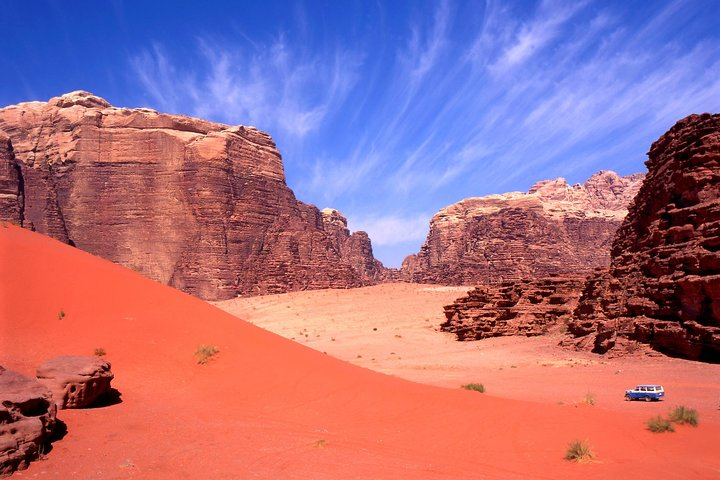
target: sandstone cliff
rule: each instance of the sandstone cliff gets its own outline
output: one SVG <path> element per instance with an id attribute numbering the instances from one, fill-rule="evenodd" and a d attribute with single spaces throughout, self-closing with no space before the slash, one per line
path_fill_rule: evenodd
<path id="1" fill-rule="evenodd" d="M 690 116 L 680 121 L 652 145 L 647 163 L 648 173 L 634 203 L 616 236 L 612 248 L 612 260 L 609 270 L 595 275 L 587 281 L 576 315 L 577 319 L 570 326 L 571 332 L 579 338 L 578 344 L 598 352 L 603 352 L 631 341 L 640 341 L 666 353 L 693 359 L 720 362 L 720 115 L 703 114 Z"/>
<path id="2" fill-rule="evenodd" d="M 22 178 L 19 167 L 15 161 L 11 142 L 9 137 L 2 131 L 0 131 L 0 221 L 10 222 L 18 225 L 22 224 L 23 218 L 24 204 Z"/>
<path id="3" fill-rule="evenodd" d="M 556 274 L 587 275 L 596 267 L 609 264 L 609 251 L 613 236 L 627 212 L 627 207 L 639 188 L 643 175 L 639 173 L 622 178 L 612 171 L 600 171 L 581 185 L 569 186 L 563 178 L 536 183 L 527 193 L 516 192 L 463 200 L 440 211 L 431 219 L 428 237 L 418 254 L 406 258 L 401 269 L 402 278 L 412 282 L 450 284 L 495 284 L 509 281 L 541 278 Z"/>
<path id="4" fill-rule="evenodd" d="M 358 286 L 375 281 L 382 268 L 374 259 L 367 235 L 328 228 L 319 209 L 296 200 L 292 191 L 287 187 L 281 157 L 270 136 L 252 127 L 229 126 L 178 115 L 162 114 L 150 109 L 115 108 L 101 98 L 80 90 L 44 102 L 28 102 L 0 109 L 0 129 L 10 138 L 0 135 L 0 198 L 4 220 L 22 221 L 23 225 L 99 256 L 134 269 L 151 278 L 206 299 L 227 299 L 239 294 L 263 294 L 305 289 Z"/>

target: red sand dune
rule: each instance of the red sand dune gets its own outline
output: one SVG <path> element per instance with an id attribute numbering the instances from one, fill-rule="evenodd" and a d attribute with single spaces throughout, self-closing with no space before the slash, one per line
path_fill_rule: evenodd
<path id="1" fill-rule="evenodd" d="M 680 426 L 674 434 L 652 434 L 644 428 L 645 415 L 601 410 L 588 406 L 562 406 L 496 398 L 486 394 L 416 384 L 347 364 L 247 324 L 201 301 L 48 238 L 14 227 L 0 227 L 0 364 L 30 375 L 42 360 L 59 354 L 92 354 L 95 348 L 104 347 L 115 374 L 114 387 L 120 390 L 122 403 L 93 409 L 61 411 L 59 417 L 67 426 L 67 435 L 54 444 L 45 461 L 34 462 L 28 470 L 14 474 L 19 478 L 146 478 L 150 479 L 241 478 L 333 479 L 542 478 L 719 478 L 720 466 L 717 445 L 720 427 L 712 422 L 695 428 Z M 575 464 L 562 460 L 568 442 L 586 438 L 598 454 L 595 463 Z M 196 365 L 193 353 L 199 344 L 215 344 L 221 351 L 208 365 Z"/>

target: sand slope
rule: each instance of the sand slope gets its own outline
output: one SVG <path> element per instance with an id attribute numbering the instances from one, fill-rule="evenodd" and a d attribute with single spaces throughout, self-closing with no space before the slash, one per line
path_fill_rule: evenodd
<path id="1" fill-rule="evenodd" d="M 0 227 L 0 364 L 30 375 L 45 357 L 62 354 L 89 354 L 101 346 L 112 363 L 122 402 L 101 408 L 60 412 L 68 431 L 44 460 L 15 475 L 19 478 L 150 478 L 154 479 L 211 478 L 376 478 L 607 478 L 621 474 L 644 478 L 717 478 L 720 472 L 716 443 L 720 429 L 715 423 L 677 430 L 676 434 L 656 435 L 644 430 L 645 415 L 502 399 L 473 392 L 420 385 L 353 366 L 245 323 L 203 302 L 50 239 L 13 227 Z M 568 441 L 587 438 L 598 453 L 598 462 L 578 465 L 562 460 Z M 193 353 L 201 343 L 217 345 L 221 352 L 208 366 L 196 365 Z"/>
<path id="2" fill-rule="evenodd" d="M 439 331 L 439 326 L 444 320 L 443 307 L 470 288 L 399 283 L 353 289 L 309 291 L 258 297 L 244 297 L 214 303 L 217 307 L 263 328 L 350 363 L 417 382 L 453 388 L 471 382 L 482 382 L 490 395 L 553 404 L 571 404 L 583 401 L 589 393 L 598 408 L 641 413 L 648 416 L 665 414 L 671 406 L 681 404 L 697 409 L 703 421 L 720 424 L 720 364 L 710 364 L 668 357 L 648 348 L 639 348 L 634 354 L 618 357 L 571 350 L 558 345 L 564 337 L 564 328 L 560 324 L 544 336 L 528 337 L 519 336 L 488 338 L 480 341 L 458 342 L 454 335 Z M 668 392 L 664 402 L 650 403 L 624 402 L 624 390 L 638 383 L 661 383 Z"/>

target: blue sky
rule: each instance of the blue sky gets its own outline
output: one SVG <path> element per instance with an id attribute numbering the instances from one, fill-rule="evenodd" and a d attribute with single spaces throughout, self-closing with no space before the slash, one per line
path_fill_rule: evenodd
<path id="1" fill-rule="evenodd" d="M 376 256 L 388 266 L 397 266 L 405 255 L 416 252 L 427 234 L 429 218 L 439 209 L 467 197 L 527 189 L 536 181 L 561 176 L 576 184 L 602 168 L 625 174 L 644 170 L 645 153 L 653 141 L 679 119 L 691 113 L 720 112 L 720 0 L 595 1 L 527 0 L 487 1 L 207 1 L 57 1 L 3 0 L 1 106 L 28 100 L 43 100 L 77 89 L 88 90 L 118 106 L 147 107 L 234 124 L 254 125 L 272 135 L 283 155 L 288 183 L 299 199 L 320 207 L 335 207 L 347 216 L 352 230 L 365 229 L 371 236 Z"/>

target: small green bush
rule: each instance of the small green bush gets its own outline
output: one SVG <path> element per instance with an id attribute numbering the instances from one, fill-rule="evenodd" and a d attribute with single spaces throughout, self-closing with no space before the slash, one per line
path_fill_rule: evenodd
<path id="1" fill-rule="evenodd" d="M 467 390 L 477 391 L 478 392 L 483 393 L 485 392 L 485 388 L 483 384 L 477 383 L 471 383 L 463 385 L 461 387 Z"/>
<path id="2" fill-rule="evenodd" d="M 58 313 L 57 317 L 59 321 L 60 320 L 64 319 L 66 315 L 63 309 L 61 309 Z"/>
<path id="3" fill-rule="evenodd" d="M 674 432 L 674 428 L 669 420 L 659 415 L 650 419 L 646 422 L 647 428 L 652 432 L 659 433 L 668 431 L 670 432 Z"/>
<path id="4" fill-rule="evenodd" d="M 94 355 L 98 356 L 102 356 L 106 355 L 106 351 L 101 347 L 97 348 L 96 348 L 94 352 Z"/>
<path id="5" fill-rule="evenodd" d="M 596 402 L 594 394 L 590 392 L 586 393 L 583 399 L 583 403 L 587 404 L 588 405 L 595 405 Z"/>
<path id="6" fill-rule="evenodd" d="M 197 359 L 197 363 L 203 365 L 208 363 L 210 359 L 216 355 L 220 351 L 217 347 L 209 345 L 199 345 L 196 351 L 195 355 Z"/>
<path id="7" fill-rule="evenodd" d="M 564 459 L 571 461 L 580 462 L 591 460 L 595 457 L 588 442 L 586 441 L 575 440 L 568 445 Z"/>
<path id="8" fill-rule="evenodd" d="M 698 426 L 698 412 L 694 409 L 688 408 L 684 406 L 677 406 L 670 412 L 669 416 L 669 420 L 674 423 L 681 424 L 688 424 L 692 426 Z"/>

